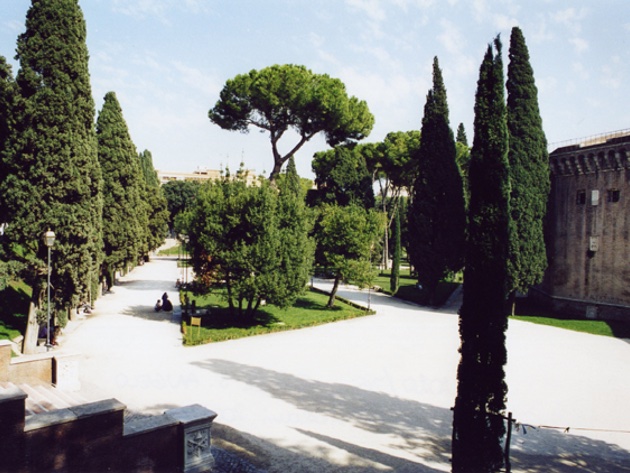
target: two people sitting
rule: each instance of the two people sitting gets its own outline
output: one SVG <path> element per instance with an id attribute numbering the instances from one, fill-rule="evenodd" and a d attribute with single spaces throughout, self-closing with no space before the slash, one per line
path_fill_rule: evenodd
<path id="1" fill-rule="evenodd" d="M 168 297 L 168 294 L 165 292 L 162 296 L 162 298 L 157 300 L 154 310 L 157 312 L 162 311 L 169 312 L 173 310 L 173 306 L 171 302 Z"/>

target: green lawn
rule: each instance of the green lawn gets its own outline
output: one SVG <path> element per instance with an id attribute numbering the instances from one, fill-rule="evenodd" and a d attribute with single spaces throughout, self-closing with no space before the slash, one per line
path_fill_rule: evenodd
<path id="1" fill-rule="evenodd" d="M 182 250 L 179 242 L 174 246 L 164 250 L 159 250 L 157 253 L 158 256 L 179 256 L 182 254 Z"/>
<path id="2" fill-rule="evenodd" d="M 0 339 L 12 339 L 24 333 L 26 326 L 31 290 L 27 285 L 21 282 L 11 281 L 3 291 L 0 291 L 0 300 L 3 302 L 0 305 Z"/>
<path id="3" fill-rule="evenodd" d="M 226 302 L 217 295 L 194 296 L 189 293 L 190 304 L 195 301 L 198 313 L 204 313 L 209 309 L 211 314 L 201 316 L 202 327 L 184 325 L 184 345 L 195 345 L 216 342 L 281 331 L 291 330 L 323 324 L 368 315 L 367 311 L 349 305 L 338 299 L 332 309 L 325 308 L 329 296 L 314 291 L 310 291 L 300 298 L 292 308 L 282 309 L 272 306 L 266 306 L 261 309 L 254 323 L 245 325 L 239 323 L 238 319 L 230 314 Z"/>
<path id="4" fill-rule="evenodd" d="M 417 288 L 417 277 L 409 275 L 409 269 L 402 269 L 399 278 L 399 288 L 396 294 L 398 298 L 422 305 L 428 305 L 428 295 L 426 290 Z M 436 297 L 438 306 L 443 305 L 458 286 L 460 282 L 443 281 L 439 283 Z M 387 270 L 380 273 L 374 280 L 374 285 L 379 287 L 383 293 L 391 294 L 390 287 L 390 277 L 391 271 Z"/>
<path id="5" fill-rule="evenodd" d="M 516 315 L 511 318 L 518 320 L 561 328 L 563 329 L 598 335 L 620 338 L 630 338 L 630 322 L 595 320 L 577 319 L 560 315 L 547 310 L 524 299 L 518 302 L 516 308 Z"/>

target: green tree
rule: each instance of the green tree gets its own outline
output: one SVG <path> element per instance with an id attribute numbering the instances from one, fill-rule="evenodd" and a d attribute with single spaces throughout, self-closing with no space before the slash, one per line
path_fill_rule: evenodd
<path id="1" fill-rule="evenodd" d="M 516 291 L 527 292 L 530 287 L 541 282 L 547 267 L 547 259 L 543 228 L 547 209 L 547 202 L 550 189 L 550 175 L 546 137 L 542 125 L 533 70 L 529 61 L 529 54 L 522 31 L 517 27 L 513 27 L 511 34 L 507 87 L 507 121 L 510 139 L 509 155 L 511 188 L 510 207 L 512 224 L 508 265 L 511 295 Z"/>
<path id="2" fill-rule="evenodd" d="M 312 169 L 316 176 L 315 181 L 316 189 L 312 195 L 311 200 L 310 205 L 315 206 L 324 203 L 335 204 L 343 206 L 355 203 L 366 208 L 374 208 L 374 193 L 372 185 L 372 175 L 368 170 L 365 158 L 358 150 L 356 146 L 343 146 L 339 145 L 330 150 L 315 153 L 312 165 Z"/>
<path id="3" fill-rule="evenodd" d="M 28 264 L 23 276 L 33 289 L 23 350 L 28 353 L 34 349 L 38 331 L 37 312 L 42 309 L 45 295 L 47 250 L 41 235 L 49 228 L 55 232 L 57 237 L 53 250 L 52 297 L 55 312 L 67 311 L 81 298 L 95 296 L 93 289 L 97 281 L 102 249 L 101 233 L 102 229 L 101 172 L 98 161 L 94 123 L 95 111 L 89 79 L 85 20 L 76 0 L 41 0 L 33 2 L 27 13 L 25 31 L 17 39 L 17 57 L 21 65 L 16 78 L 19 95 L 13 116 L 15 124 L 3 155 L 7 175 L 1 185 L 0 193 L 3 197 L 7 216 L 4 238 L 14 257 Z"/>
<path id="4" fill-rule="evenodd" d="M 408 215 L 409 235 L 410 239 L 409 254 L 410 262 L 417 272 L 418 280 L 427 290 L 430 304 L 434 304 L 437 285 L 448 273 L 459 270 L 463 264 L 466 218 L 462 179 L 456 161 L 456 149 L 452 131 L 449 124 L 446 92 L 437 58 L 433 60 L 433 86 L 427 96 L 422 124 L 421 139 L 417 163 L 418 171 Z"/>
<path id="5" fill-rule="evenodd" d="M 394 243 L 393 257 L 390 281 L 390 289 L 393 295 L 398 291 L 399 285 L 400 268 L 401 258 L 401 238 L 400 213 L 396 208 L 394 218 L 394 222 L 392 238 Z"/>
<path id="6" fill-rule="evenodd" d="M 389 230 L 392 224 L 394 216 L 398 211 L 399 219 L 402 214 L 406 218 L 406 213 L 400 214 L 401 197 L 405 191 L 409 192 L 412 188 L 417 172 L 416 162 L 411 158 L 418 152 L 420 145 L 420 131 L 415 130 L 404 132 L 389 132 L 383 142 L 376 145 L 375 150 L 370 144 L 360 145 L 360 152 L 365 155 L 368 166 L 377 182 L 379 187 L 378 203 L 381 210 L 389 218 L 385 230 L 381 264 L 383 268 L 388 268 L 390 252 L 389 247 Z"/>
<path id="7" fill-rule="evenodd" d="M 143 176 L 139 174 L 139 165 L 136 148 L 132 141 L 119 103 L 114 92 L 108 92 L 104 98 L 104 103 L 96 122 L 98 145 L 98 154 L 103 176 L 103 232 L 104 258 L 101 271 L 108 287 L 112 287 L 114 274 L 118 270 L 123 270 L 130 266 L 135 266 L 138 256 L 142 251 L 145 238 L 146 228 L 142 226 L 146 217 L 143 190 Z"/>
<path id="8" fill-rule="evenodd" d="M 157 173 L 153 165 L 152 156 L 149 150 L 145 150 L 139 154 L 140 165 L 144 179 L 144 188 L 145 200 L 148 210 L 148 250 L 151 251 L 156 249 L 162 244 L 167 233 L 169 216 L 167 200 L 160 185 Z"/>
<path id="9" fill-rule="evenodd" d="M 10 132 L 14 125 L 14 109 L 17 96 L 16 86 L 11 67 L 3 56 L 0 56 L 0 158 L 3 154 L 9 143 Z M 0 185 L 7 178 L 8 170 L 3 160 L 0 159 Z M 6 209 L 4 203 L 4 199 L 0 199 L 0 224 L 7 221 Z"/>
<path id="10" fill-rule="evenodd" d="M 159 178 L 154 166 L 151 152 L 149 150 L 145 150 L 138 154 L 138 157 L 140 161 L 140 165 L 144 179 L 147 185 L 155 188 L 160 186 Z"/>
<path id="11" fill-rule="evenodd" d="M 373 257 L 378 255 L 378 243 L 383 233 L 385 222 L 385 218 L 380 212 L 354 204 L 342 207 L 337 205 L 323 204 L 319 210 L 319 217 L 315 226 L 316 250 L 316 263 L 334 276 L 334 283 L 327 306 L 333 307 L 338 287 L 340 282 L 351 282 L 361 287 L 365 287 L 371 284 L 374 276 L 372 261 Z"/>
<path id="12" fill-rule="evenodd" d="M 459 325 L 461 342 L 457 392 L 454 409 L 452 455 L 453 472 L 496 472 L 503 464 L 501 438 L 505 432 L 503 416 L 507 391 L 504 368 L 507 358 L 505 335 L 507 327 L 506 304 L 507 288 L 507 264 L 509 240 L 509 186 L 508 142 L 501 43 L 498 36 L 494 43 L 497 53 L 490 44 L 480 68 L 475 104 L 474 135 L 470 167 L 470 185 L 469 234 L 466 250 L 466 265 L 464 275 L 464 296 L 460 314 Z"/>
<path id="13" fill-rule="evenodd" d="M 469 148 L 466 134 L 463 123 L 460 123 L 457 130 L 456 143 L 456 161 L 461 174 L 464 187 L 464 191 L 466 206 L 467 209 L 470 198 L 468 181 L 470 157 L 470 148 Z"/>
<path id="14" fill-rule="evenodd" d="M 312 217 L 305 203 L 305 194 L 296 167 L 294 159 L 292 156 L 289 161 L 282 179 L 278 184 L 279 193 L 278 198 L 278 220 L 280 259 L 277 274 L 277 281 L 273 282 L 276 287 L 273 292 L 274 296 L 269 302 L 281 307 L 287 307 L 293 304 L 297 298 L 305 289 L 311 274 L 314 255 L 314 241 L 309 235 L 312 229 Z"/>
<path id="15" fill-rule="evenodd" d="M 315 135 L 321 132 L 325 134 L 327 143 L 331 146 L 363 139 L 370 133 L 374 120 L 365 102 L 348 96 L 342 82 L 325 74 L 316 74 L 303 66 L 293 65 L 276 65 L 259 70 L 253 70 L 227 81 L 220 94 L 220 98 L 209 112 L 209 119 L 221 128 L 232 131 L 248 132 L 250 125 L 269 132 L 274 162 L 270 178 L 272 182 L 278 176 L 284 163 Z M 279 148 L 279 142 L 290 128 L 298 134 L 297 142 L 283 155 Z"/>
<path id="16" fill-rule="evenodd" d="M 234 178 L 228 174 L 220 180 L 206 183 L 200 187 L 195 205 L 177 220 L 184 223 L 189 236 L 196 282 L 210 290 L 217 288 L 225 288 L 225 296 L 231 311 L 240 323 L 247 325 L 253 322 L 262 301 L 282 307 L 289 306 L 304 289 L 308 278 L 309 248 L 310 244 L 307 238 L 305 222 L 299 214 L 298 205 L 291 205 L 290 195 L 295 189 L 295 180 L 291 178 L 285 180 L 286 188 L 280 191 L 268 182 L 261 180 L 256 186 L 247 186 L 245 174 L 240 171 Z M 303 255 L 296 255 L 298 243 L 303 243 L 302 249 Z"/>
<path id="17" fill-rule="evenodd" d="M 171 230 L 175 230 L 175 221 L 177 216 L 189 209 L 195 204 L 200 187 L 200 183 L 196 181 L 186 181 L 174 180 L 166 183 L 162 186 L 162 190 L 167 203 L 167 207 L 169 214 L 169 218 L 168 223 Z"/>

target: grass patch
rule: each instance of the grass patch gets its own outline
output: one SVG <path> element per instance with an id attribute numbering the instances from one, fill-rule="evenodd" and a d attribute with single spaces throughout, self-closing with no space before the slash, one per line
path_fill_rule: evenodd
<path id="1" fill-rule="evenodd" d="M 20 281 L 11 281 L 4 290 L 0 291 L 0 300 L 3 302 L 0 305 L 0 339 L 13 339 L 25 332 L 31 293 L 31 288 Z"/>
<path id="2" fill-rule="evenodd" d="M 178 242 L 175 246 L 164 249 L 159 250 L 157 253 L 158 256 L 180 256 L 182 253 L 181 244 Z"/>
<path id="3" fill-rule="evenodd" d="M 553 312 L 527 299 L 519 299 L 517 303 L 515 311 L 517 315 L 513 316 L 512 319 L 533 323 L 555 327 L 589 334 L 606 336 L 617 338 L 630 338 L 630 322 L 582 319 L 578 319 L 566 315 Z"/>
<path id="4" fill-rule="evenodd" d="M 347 305 L 338 299 L 332 309 L 326 308 L 328 295 L 310 291 L 298 299 L 292 308 L 282 309 L 272 306 L 266 306 L 259 310 L 255 320 L 251 323 L 241 324 L 237 318 L 231 315 L 225 301 L 217 294 L 212 294 L 201 296 L 194 296 L 188 292 L 189 302 L 195 301 L 198 314 L 206 314 L 201 316 L 201 327 L 191 326 L 188 322 L 184 326 L 184 344 L 189 346 L 235 339 L 257 335 L 309 327 L 367 315 L 366 311 Z"/>

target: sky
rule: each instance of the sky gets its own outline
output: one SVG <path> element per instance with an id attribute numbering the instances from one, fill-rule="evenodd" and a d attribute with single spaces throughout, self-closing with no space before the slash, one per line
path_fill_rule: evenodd
<path id="1" fill-rule="evenodd" d="M 211 123 L 207 117 L 227 79 L 276 64 L 301 64 L 316 73 L 342 79 L 349 95 L 366 101 L 376 121 L 372 132 L 363 142 L 381 142 L 390 131 L 420 130 L 426 95 L 431 86 L 432 59 L 437 56 L 446 86 L 452 129 L 463 123 L 472 144 L 474 99 L 481 61 L 489 43 L 500 33 L 507 69 L 510 30 L 519 25 L 526 39 L 538 91 L 543 125 L 551 149 L 562 142 L 630 128 L 630 0 L 187 0 L 79 0 L 87 25 L 92 90 L 97 114 L 108 91 L 115 91 L 136 148 L 151 151 L 156 169 L 191 172 L 198 168 L 237 170 L 241 162 L 258 174 L 270 174 L 273 162 L 268 135 L 253 128 L 249 134 L 227 131 Z M 30 0 L 0 0 L 0 53 L 12 63 L 16 75 L 20 65 L 14 60 L 17 35 L 23 32 Z M 299 175 L 313 179 L 311 164 L 313 153 L 328 149 L 323 137 L 317 136 L 295 155 Z M 280 147 L 286 151 L 296 143 L 296 136 L 287 136 Z"/>

